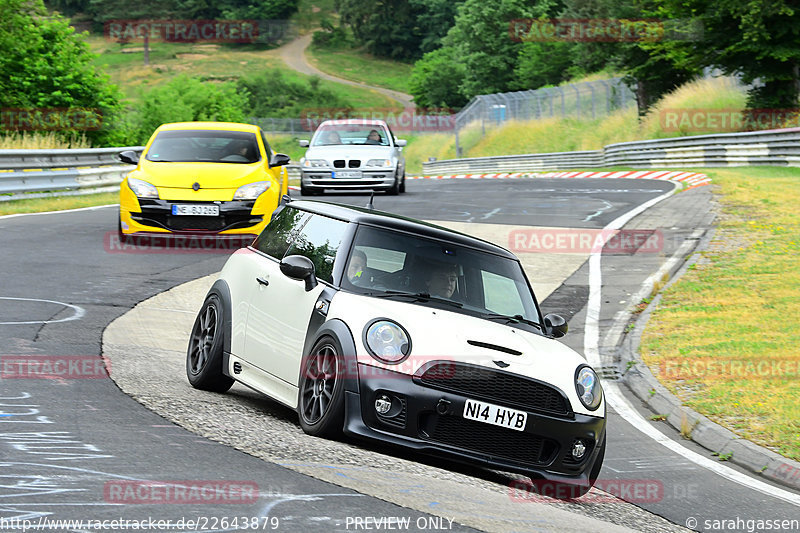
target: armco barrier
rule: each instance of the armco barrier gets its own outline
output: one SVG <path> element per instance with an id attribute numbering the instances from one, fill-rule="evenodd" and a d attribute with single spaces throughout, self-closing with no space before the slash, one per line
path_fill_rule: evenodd
<path id="1" fill-rule="evenodd" d="M 98 188 L 118 185 L 133 167 L 131 165 L 121 164 L 118 158 L 120 152 L 128 150 L 142 153 L 144 146 L 90 149 L 13 150 L 0 150 L 0 194 L 36 193 L 46 191 L 55 191 L 59 192 Z M 289 177 L 300 177 L 299 165 L 287 165 Z"/>
<path id="2" fill-rule="evenodd" d="M 423 163 L 423 173 L 427 175 L 476 173 L 484 171 L 508 171 L 512 172 L 593 168 L 615 166 L 642 168 L 711 167 L 762 165 L 787 166 L 800 166 L 800 128 L 739 133 L 731 133 L 618 143 L 605 146 L 603 150 L 468 158 L 427 162 Z"/>
<path id="3" fill-rule="evenodd" d="M 133 167 L 119 162 L 118 155 L 121 151 L 130 150 L 141 153 L 145 147 L 129 147 L 89 149 L 15 150 L 0 150 L 0 194 L 26 193 L 48 191 L 69 191 L 79 189 L 91 189 L 119 184 Z"/>

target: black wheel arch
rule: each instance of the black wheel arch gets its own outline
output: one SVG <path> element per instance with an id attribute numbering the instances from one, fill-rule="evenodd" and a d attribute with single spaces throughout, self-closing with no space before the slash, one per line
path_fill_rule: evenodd
<path id="1" fill-rule="evenodd" d="M 342 319 L 332 319 L 318 324 L 314 328 L 315 317 L 319 314 L 314 312 L 307 337 L 305 343 L 303 352 L 304 356 L 309 355 L 312 349 L 320 339 L 326 336 L 333 338 L 340 345 L 345 371 L 344 390 L 351 392 L 358 392 L 358 376 L 355 340 L 350 329 Z"/>
<path id="2" fill-rule="evenodd" d="M 234 378 L 229 372 L 229 357 L 231 353 L 232 317 L 232 301 L 229 286 L 225 280 L 219 279 L 212 285 L 205 298 L 212 294 L 216 294 L 219 298 L 222 304 L 223 312 L 222 322 L 223 332 L 223 351 L 222 368 L 223 374 L 229 377 Z"/>

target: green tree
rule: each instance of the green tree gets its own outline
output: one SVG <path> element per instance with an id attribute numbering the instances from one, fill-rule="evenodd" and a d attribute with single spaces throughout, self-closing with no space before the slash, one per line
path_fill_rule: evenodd
<path id="1" fill-rule="evenodd" d="M 435 108 L 459 108 L 467 103 L 467 99 L 460 91 L 460 85 L 466 74 L 466 68 L 456 55 L 455 49 L 451 47 L 443 47 L 427 54 L 415 64 L 409 82 L 410 92 L 414 97 L 414 102 L 418 107 Z"/>
<path id="2" fill-rule="evenodd" d="M 190 121 L 220 121 L 245 122 L 249 94 L 230 82 L 218 84 L 207 83 L 200 79 L 186 76 L 178 76 L 166 84 L 153 89 L 144 96 L 140 104 L 136 106 L 127 126 L 130 130 L 130 142 L 144 144 L 156 128 L 164 123 Z"/>
<path id="3" fill-rule="evenodd" d="M 37 109 L 45 108 L 86 109 L 96 112 L 101 122 L 109 122 L 120 109 L 120 95 L 116 87 L 108 83 L 108 78 L 99 72 L 92 64 L 92 55 L 82 36 L 75 33 L 64 17 L 49 14 L 41 0 L 0 0 L 0 11 L 3 15 L 0 19 L 0 108 Z M 102 142 L 105 132 L 101 130 L 89 130 L 84 133 L 92 140 Z M 66 135 L 82 132 L 67 129 L 61 132 Z"/>
<path id="4" fill-rule="evenodd" d="M 796 3 L 785 0 L 654 0 L 661 16 L 674 19 L 697 19 L 703 27 L 702 37 L 693 41 L 657 43 L 653 48 L 674 63 L 691 65 L 695 67 L 716 67 L 728 74 L 739 74 L 743 82 L 753 85 L 748 94 L 748 108 L 795 108 L 800 94 L 800 11 Z"/>

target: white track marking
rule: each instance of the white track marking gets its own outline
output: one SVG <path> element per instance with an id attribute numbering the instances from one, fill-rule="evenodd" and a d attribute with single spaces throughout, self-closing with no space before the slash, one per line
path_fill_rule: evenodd
<path id="1" fill-rule="evenodd" d="M 737 471 L 690 450 L 660 432 L 641 416 L 622 393 L 616 382 L 608 381 L 603 384 L 606 401 L 615 411 L 633 427 L 660 444 L 690 461 L 733 482 L 795 505 L 800 506 L 800 495 L 776 487 Z M 587 305 L 584 339 L 584 354 L 591 365 L 599 368 L 602 364 L 599 352 L 599 323 L 601 304 L 602 275 L 601 266 L 602 246 L 598 245 L 592 250 L 589 260 L 589 297 Z M 603 241 L 611 237 L 612 231 L 619 229 L 631 219 L 657 203 L 675 193 L 681 184 L 675 182 L 673 189 L 631 210 L 609 223 L 600 234 Z"/>
<path id="2" fill-rule="evenodd" d="M 0 322 L 0 325 L 13 325 L 36 324 L 47 324 L 71 321 L 81 319 L 85 314 L 85 310 L 78 306 L 62 302 L 42 299 L 9 297 L 0 297 L 0 300 L 29 301 L 50 303 L 73 309 L 73 315 L 66 318 L 55 320 L 23 321 Z"/>
<path id="3" fill-rule="evenodd" d="M 5 215 L 0 216 L 0 220 L 5 219 L 26 216 L 33 216 L 55 214 L 66 213 L 70 213 L 74 212 L 95 210 L 100 209 L 111 207 L 117 207 L 119 204 L 106 204 L 106 205 L 86 207 L 82 208 L 78 208 L 67 210 L 52 211 L 46 212 L 24 213 Z"/>

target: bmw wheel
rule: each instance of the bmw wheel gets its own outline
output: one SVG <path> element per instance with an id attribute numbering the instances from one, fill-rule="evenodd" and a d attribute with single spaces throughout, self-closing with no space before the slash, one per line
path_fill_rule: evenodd
<path id="1" fill-rule="evenodd" d="M 319 340 L 303 362 L 299 389 L 298 410 L 301 428 L 307 433 L 318 437 L 335 438 L 341 434 L 344 420 L 344 366 L 340 348 L 333 338 L 326 336 Z"/>
<path id="2" fill-rule="evenodd" d="M 216 294 L 211 294 L 207 298 L 196 319 L 191 334 L 187 353 L 186 366 L 187 376 L 190 383 L 194 388 L 215 392 L 225 392 L 233 385 L 234 380 L 224 374 L 222 369 L 224 340 L 223 315 L 222 303 Z"/>

